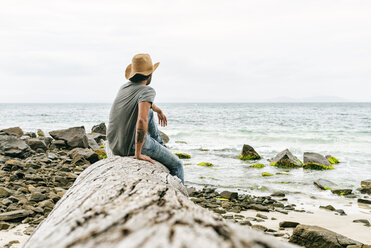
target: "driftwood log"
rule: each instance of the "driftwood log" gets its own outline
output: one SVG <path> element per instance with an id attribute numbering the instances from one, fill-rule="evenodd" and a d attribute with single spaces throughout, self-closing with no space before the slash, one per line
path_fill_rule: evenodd
<path id="1" fill-rule="evenodd" d="M 228 247 L 281 248 L 294 246 L 240 225 L 224 220 L 221 216 L 195 204 L 188 198 L 186 189 L 176 177 L 170 175 L 166 167 L 158 163 L 154 165 L 144 161 L 135 160 L 134 158 L 113 156 L 107 159 L 101 160 L 88 167 L 76 180 L 72 187 L 66 192 L 46 219 L 41 222 L 24 247 L 28 248 L 51 247 L 55 248 L 88 247 L 100 248 L 121 247 L 126 248 L 141 247 Z"/>

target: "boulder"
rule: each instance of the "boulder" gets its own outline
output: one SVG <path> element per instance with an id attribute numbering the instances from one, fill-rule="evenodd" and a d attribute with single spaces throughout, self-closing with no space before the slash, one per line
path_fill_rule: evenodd
<path id="1" fill-rule="evenodd" d="M 305 152 L 303 156 L 304 165 L 303 168 L 306 169 L 324 170 L 333 169 L 333 165 L 322 155 L 317 153 L 311 152 Z"/>
<path id="2" fill-rule="evenodd" d="M 0 135 L 0 154 L 9 156 L 13 157 L 17 157 L 24 158 L 30 155 L 31 151 L 30 147 L 27 145 L 25 141 L 13 135 Z"/>
<path id="3" fill-rule="evenodd" d="M 244 143 L 241 154 L 239 155 L 239 159 L 244 160 L 256 160 L 261 158 L 261 156 L 256 152 L 252 146 L 245 144 Z"/>
<path id="4" fill-rule="evenodd" d="M 54 139 L 59 140 L 63 140 L 69 148 L 73 148 L 78 147 L 87 148 L 88 146 L 88 139 L 85 133 L 85 129 L 84 126 L 80 126 L 82 127 L 74 127 L 66 129 L 51 131 L 49 133 Z"/>
<path id="5" fill-rule="evenodd" d="M 47 147 L 44 141 L 36 138 L 29 138 L 31 139 L 27 139 L 26 142 L 30 147 L 31 149 L 36 151 L 39 148 L 45 151 L 47 150 Z"/>
<path id="6" fill-rule="evenodd" d="M 164 132 L 160 131 L 162 138 L 164 143 L 167 144 L 169 142 L 170 138 L 169 139 L 168 134 L 167 136 Z"/>
<path id="7" fill-rule="evenodd" d="M 106 135 L 106 130 L 107 130 L 106 126 L 104 122 L 101 123 L 97 125 L 94 125 L 91 130 L 92 133 L 98 133 Z"/>
<path id="8" fill-rule="evenodd" d="M 295 229 L 291 237 L 290 238 L 289 242 L 293 243 L 310 248 L 345 248 L 350 245 L 361 245 L 361 243 L 329 230 L 321 227 L 316 226 L 304 225 L 298 225 Z"/>
<path id="9" fill-rule="evenodd" d="M 10 127 L 12 128 L 8 128 L 0 130 L 0 132 L 2 132 L 9 135 L 14 135 L 18 137 L 20 137 L 24 135 L 24 134 L 23 130 L 19 127 Z"/>
<path id="10" fill-rule="evenodd" d="M 91 163 L 93 163 L 99 160 L 99 157 L 97 153 L 92 150 L 88 148 L 75 148 L 68 153 L 68 154 L 73 160 L 73 161 L 77 161 L 83 158 L 84 159 L 85 159 Z M 75 162 L 71 162 L 73 163 Z"/>
<path id="11" fill-rule="evenodd" d="M 330 190 L 334 189 L 337 185 L 334 183 L 328 180 L 324 179 L 319 179 L 315 181 L 314 180 L 314 184 L 318 187 L 323 190 Z"/>
<path id="12" fill-rule="evenodd" d="M 341 195 L 347 195 L 352 194 L 352 189 L 334 189 L 330 191 L 334 194 Z"/>
<path id="13" fill-rule="evenodd" d="M 302 166 L 302 162 L 296 157 L 287 149 L 285 149 L 276 155 L 275 157 L 271 159 L 270 163 L 273 167 L 274 166 L 282 168 L 297 168 Z"/>

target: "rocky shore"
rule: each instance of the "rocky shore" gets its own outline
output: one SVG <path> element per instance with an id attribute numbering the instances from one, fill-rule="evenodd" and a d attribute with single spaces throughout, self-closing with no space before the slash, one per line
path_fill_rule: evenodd
<path id="1" fill-rule="evenodd" d="M 93 163 L 106 157 L 104 146 L 106 125 L 102 123 L 93 127 L 90 133 L 86 133 L 85 127 L 73 127 L 61 130 L 54 130 L 46 134 L 41 130 L 34 132 L 24 132 L 19 126 L 0 130 L 0 232 L 6 232 L 24 224 L 23 235 L 30 235 L 38 224 L 48 215 L 58 201 L 71 186 L 79 174 Z M 296 204 L 289 203 L 285 193 L 279 191 L 267 196 L 257 196 L 229 191 L 220 191 L 214 188 L 207 187 L 197 190 L 190 186 L 189 193 L 192 201 L 221 215 L 226 219 L 261 231 L 267 234 L 307 247 L 368 247 L 359 242 L 322 227 L 301 223 L 299 219 L 295 221 L 282 217 L 297 213 L 312 215 L 313 212 L 298 208 Z M 336 158 L 330 155 L 326 156 L 310 152 L 303 154 L 303 163 L 286 149 L 270 160 L 271 165 L 286 169 L 301 167 L 308 169 L 323 170 L 334 169 L 332 165 L 339 162 Z M 357 192 L 347 189 L 337 188 L 337 184 L 324 179 L 318 179 L 313 183 L 322 190 L 329 190 L 334 194 L 351 198 L 357 198 L 358 203 L 371 204 L 371 199 L 366 195 L 371 193 L 371 180 L 364 180 Z M 245 144 L 239 158 L 243 160 L 256 160 L 261 158 L 254 148 Z M 343 209 L 336 208 L 331 205 L 318 206 L 338 216 L 343 216 L 347 214 Z M 371 233 L 369 219 L 365 218 L 352 219 L 358 225 Z M 14 239 L 3 245 L 7 247 L 15 247 L 21 244 L 21 240 Z M 179 153 L 177 155 L 183 159 L 191 158 L 189 154 Z M 264 168 L 264 164 L 257 164 L 251 167 L 259 169 Z M 275 228 L 267 222 L 277 221 L 279 225 Z M 212 163 L 204 162 L 200 166 L 212 167 Z"/>

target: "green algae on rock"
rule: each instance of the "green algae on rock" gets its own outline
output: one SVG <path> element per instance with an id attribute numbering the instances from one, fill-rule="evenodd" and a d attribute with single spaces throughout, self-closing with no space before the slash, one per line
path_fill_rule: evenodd
<path id="1" fill-rule="evenodd" d="M 254 148 L 249 145 L 245 144 L 244 143 L 243 148 L 241 154 L 239 155 L 239 159 L 242 160 L 257 160 L 261 158 L 261 157 L 254 149 Z"/>
<path id="2" fill-rule="evenodd" d="M 255 168 L 262 168 L 266 166 L 263 164 L 258 163 L 256 164 L 251 165 L 248 167 Z"/>
<path id="3" fill-rule="evenodd" d="M 339 160 L 335 157 L 331 155 L 327 155 L 326 158 L 331 164 L 338 164 L 339 162 Z"/>
<path id="4" fill-rule="evenodd" d="M 275 175 L 270 173 L 264 172 L 263 171 L 261 175 L 265 177 L 267 176 L 271 176 Z"/>
<path id="5" fill-rule="evenodd" d="M 333 165 L 327 166 L 322 164 L 312 163 L 306 163 L 306 165 L 305 163 L 303 167 L 304 169 L 321 170 L 327 170 L 334 169 Z"/>
<path id="6" fill-rule="evenodd" d="M 212 163 L 208 162 L 201 162 L 196 165 L 207 167 L 213 167 L 214 165 Z"/>
<path id="7" fill-rule="evenodd" d="M 191 157 L 189 154 L 185 153 L 175 153 L 173 154 L 179 157 L 177 158 L 184 159 L 190 159 Z"/>
<path id="8" fill-rule="evenodd" d="M 287 149 L 285 149 L 276 155 L 271 161 L 270 165 L 275 166 L 281 168 L 297 168 L 302 166 L 302 162 L 296 157 Z"/>

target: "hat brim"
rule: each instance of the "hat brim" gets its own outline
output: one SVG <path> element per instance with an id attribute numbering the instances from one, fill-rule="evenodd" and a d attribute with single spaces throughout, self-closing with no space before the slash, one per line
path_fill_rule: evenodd
<path id="1" fill-rule="evenodd" d="M 132 64 L 129 64 L 126 69 L 125 71 L 125 75 L 126 79 L 130 79 L 131 78 L 136 74 L 140 74 L 146 76 L 150 75 L 152 73 L 156 70 L 160 63 L 161 62 L 158 62 L 153 65 L 153 69 L 152 70 L 142 71 L 138 72 L 140 71 L 132 71 Z"/>

